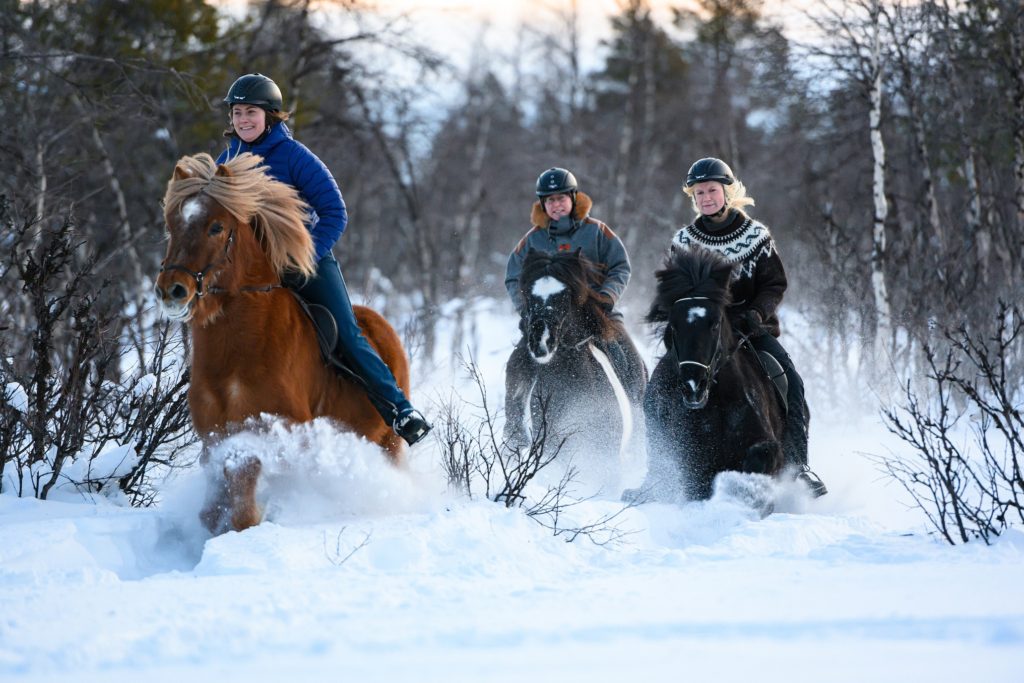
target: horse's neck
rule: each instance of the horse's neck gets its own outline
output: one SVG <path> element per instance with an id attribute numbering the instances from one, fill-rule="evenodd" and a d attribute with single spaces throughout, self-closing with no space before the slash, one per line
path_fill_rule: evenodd
<path id="1" fill-rule="evenodd" d="M 204 320 L 193 321 L 192 330 L 196 352 L 219 358 L 219 362 L 246 363 L 250 358 L 263 356 L 268 341 L 281 334 L 295 324 L 292 308 L 291 296 L 284 288 L 269 291 L 239 294 L 227 292 L 217 295 L 217 309 Z"/>
<path id="2" fill-rule="evenodd" d="M 581 310 L 577 310 L 571 314 L 564 327 L 561 343 L 576 346 L 584 343 L 598 337 L 599 333 L 590 321 L 589 314 Z"/>

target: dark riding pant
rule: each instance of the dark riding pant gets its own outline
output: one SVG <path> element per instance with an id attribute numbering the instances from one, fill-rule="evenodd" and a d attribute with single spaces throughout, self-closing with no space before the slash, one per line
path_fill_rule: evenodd
<path id="1" fill-rule="evenodd" d="M 789 355 L 776 337 L 766 332 L 748 339 L 756 350 L 768 352 L 778 360 L 784 371 L 788 380 L 786 429 L 794 447 L 793 454 L 786 452 L 787 458 L 797 461 L 791 464 L 807 465 L 808 461 L 808 429 L 805 402 L 804 384 Z"/>
<path id="2" fill-rule="evenodd" d="M 311 303 L 326 307 L 334 317 L 338 328 L 338 343 L 334 353 L 343 358 L 347 365 L 368 384 L 368 398 L 388 425 L 392 425 L 396 417 L 413 409 L 409 401 L 397 384 L 394 375 L 362 333 L 356 320 L 345 282 L 335 257 L 330 253 L 318 261 L 316 275 L 306 280 L 292 281 L 291 277 L 286 284 Z"/>

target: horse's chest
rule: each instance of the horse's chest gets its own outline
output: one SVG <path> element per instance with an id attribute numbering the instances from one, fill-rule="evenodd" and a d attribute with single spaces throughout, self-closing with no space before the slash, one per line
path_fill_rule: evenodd
<path id="1" fill-rule="evenodd" d="M 201 432 L 218 430 L 228 423 L 239 422 L 258 413 L 255 407 L 258 396 L 256 389 L 237 375 L 229 375 L 217 382 L 193 381 L 189 391 L 190 412 L 196 429 Z"/>

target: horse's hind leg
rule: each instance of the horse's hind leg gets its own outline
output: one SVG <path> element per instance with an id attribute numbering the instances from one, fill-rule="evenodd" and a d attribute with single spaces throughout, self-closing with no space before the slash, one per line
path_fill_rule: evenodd
<path id="1" fill-rule="evenodd" d="M 230 460 L 224 465 L 224 472 L 227 492 L 227 496 L 230 502 L 231 524 L 234 529 L 240 531 L 260 523 L 262 516 L 262 512 L 256 502 L 255 496 L 256 486 L 262 467 L 261 461 L 256 456 L 245 456 L 247 457 Z"/>
<path id="2" fill-rule="evenodd" d="M 778 441 L 763 441 L 754 444 L 747 449 L 743 464 L 743 471 L 769 475 L 773 475 L 782 469 L 784 462 L 784 457 L 781 445 Z"/>

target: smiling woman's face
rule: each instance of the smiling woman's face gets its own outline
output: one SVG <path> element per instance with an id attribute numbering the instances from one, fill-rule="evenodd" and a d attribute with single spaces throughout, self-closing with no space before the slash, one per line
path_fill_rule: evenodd
<path id="1" fill-rule="evenodd" d="M 266 128 L 266 111 L 261 107 L 245 104 L 234 104 L 231 109 L 231 124 L 236 134 L 246 143 L 251 143 L 263 133 Z"/>
<path id="2" fill-rule="evenodd" d="M 712 216 L 723 208 L 726 202 L 723 185 L 715 181 L 700 182 L 693 186 L 693 194 L 697 208 L 704 215 Z"/>

